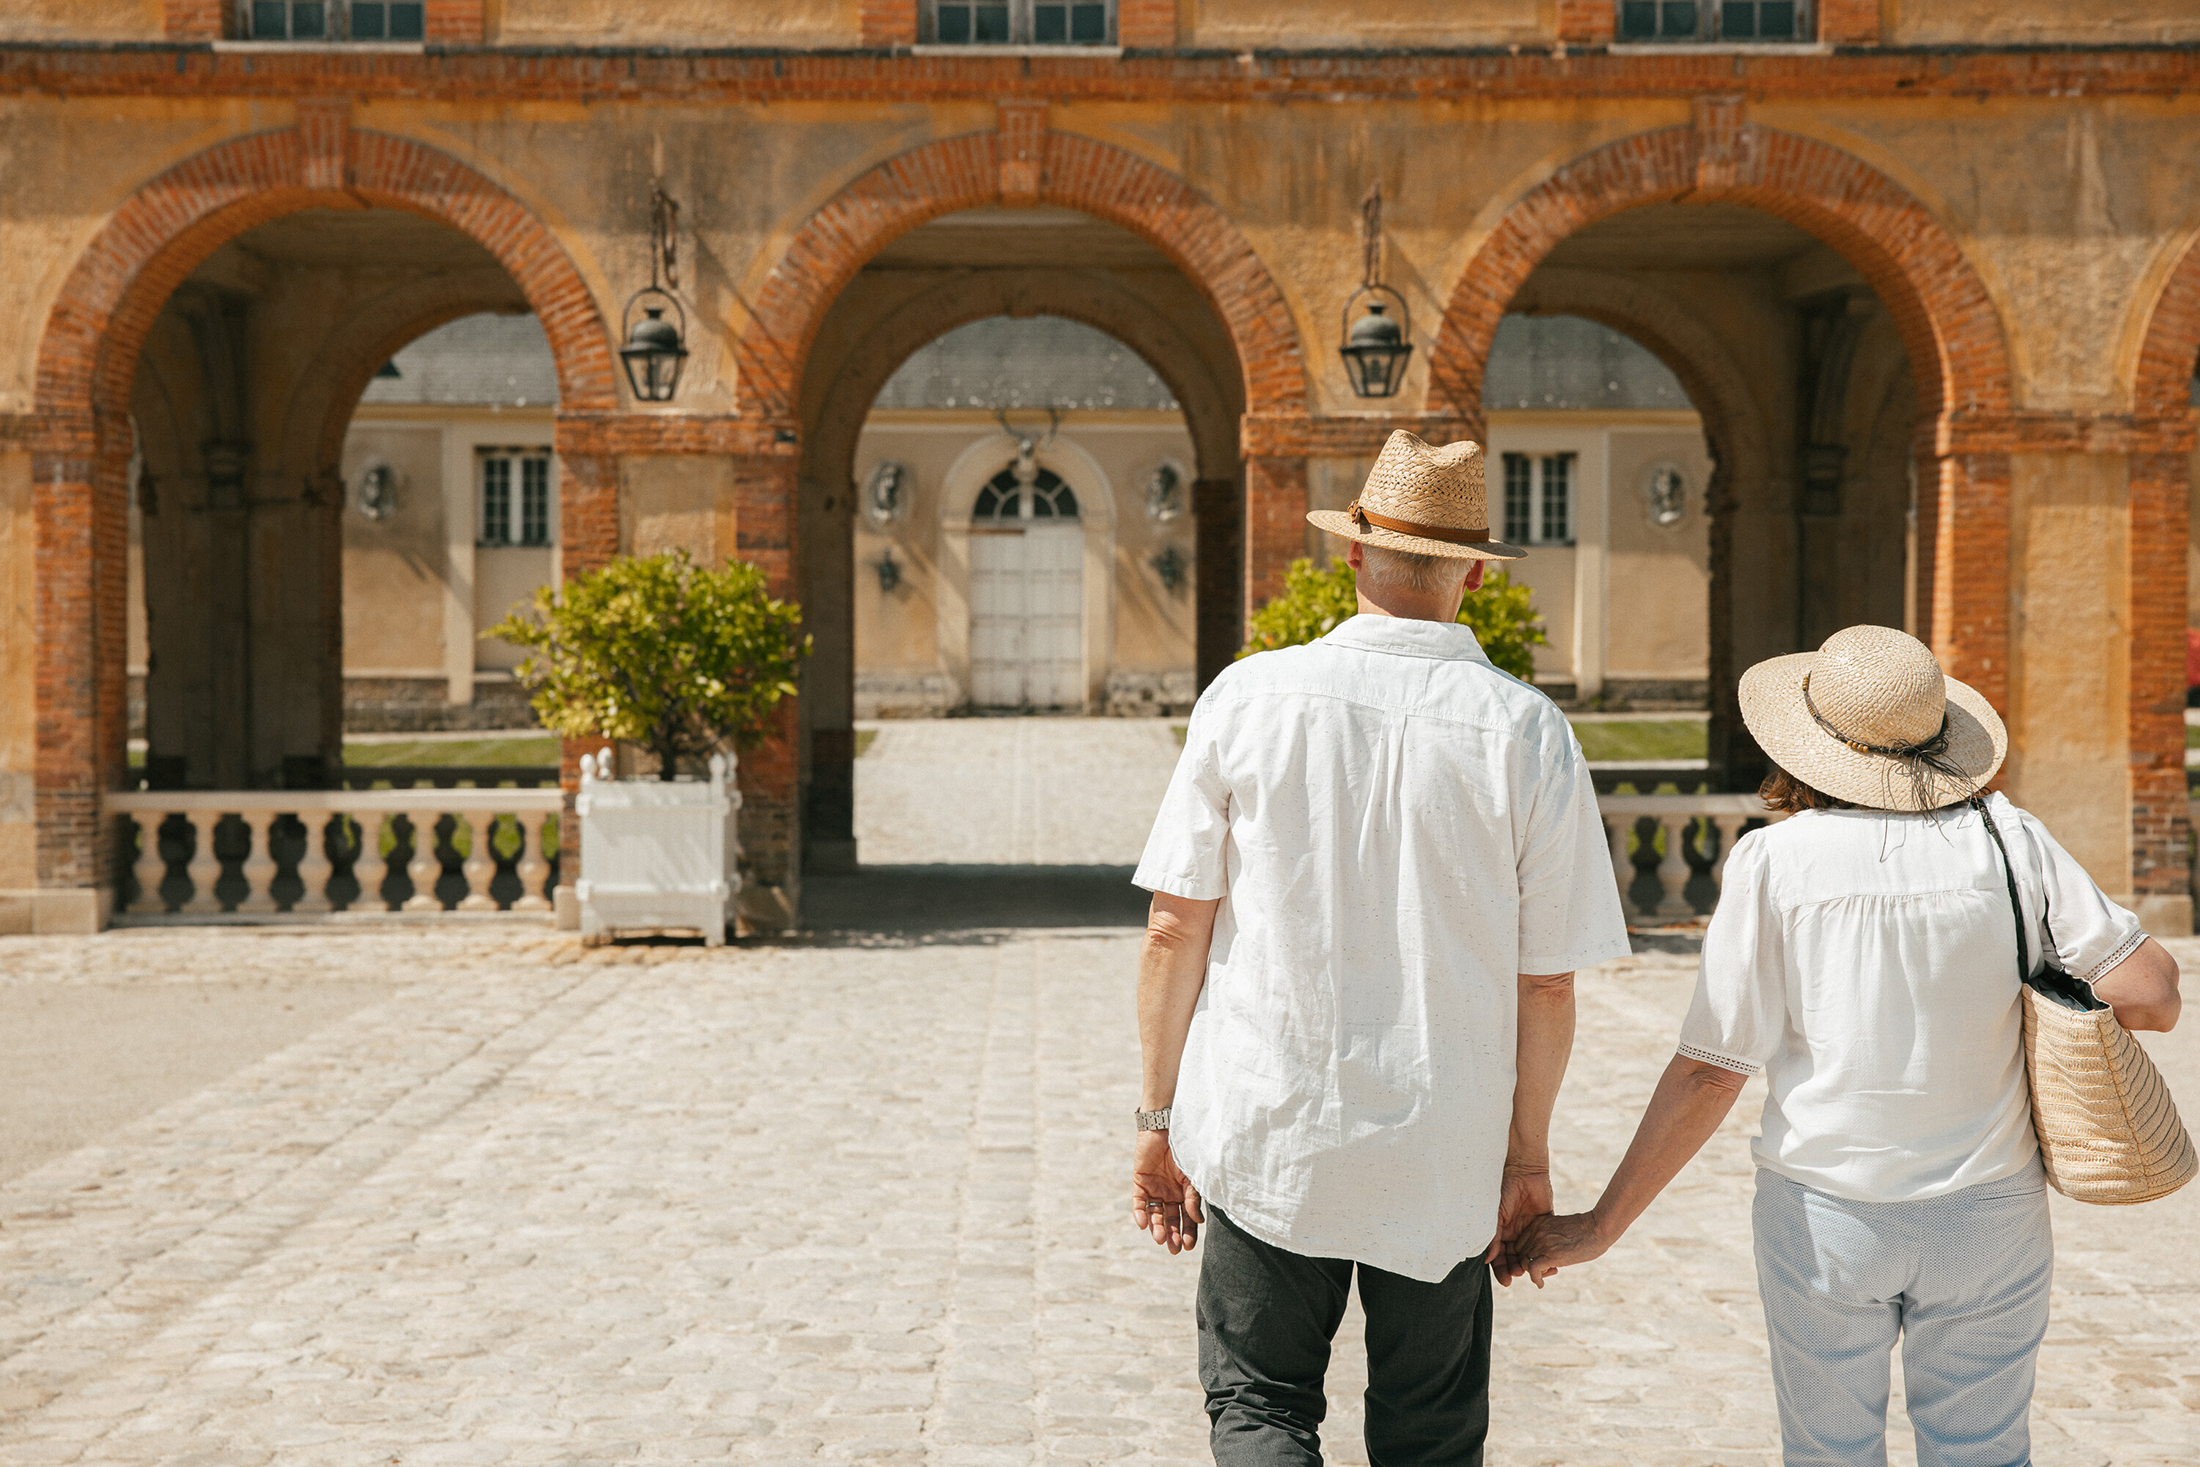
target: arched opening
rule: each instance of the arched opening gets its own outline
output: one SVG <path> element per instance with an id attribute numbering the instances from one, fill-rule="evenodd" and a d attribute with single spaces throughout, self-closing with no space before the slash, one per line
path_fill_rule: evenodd
<path id="1" fill-rule="evenodd" d="M 1568 639 L 1574 648 L 1574 696 L 1588 707 L 1681 702 L 1692 694 L 1678 650 L 1698 646 L 1711 778 L 1731 788 L 1750 788 L 1764 773 L 1763 757 L 1741 727 L 1732 694 L 1740 671 L 1762 658 L 1816 645 L 1841 626 L 1870 621 L 1930 635 L 1931 593 L 1921 583 L 1915 453 L 1921 405 L 1897 314 L 1844 255 L 1803 227 L 1747 204 L 1651 202 L 1608 214 L 1555 242 L 1521 284 L 1495 339 L 1501 346 L 1518 317 L 1581 317 L 1637 342 L 1685 395 L 1688 413 L 1660 422 L 1671 407 L 1636 401 L 1544 422 L 1504 381 L 1496 349 L 1481 386 L 1495 462 L 1518 442 L 1523 493 L 1545 459 L 1566 453 L 1604 489 L 1571 523 Z M 1595 361 L 1584 336 L 1569 357 L 1555 335 L 1546 347 L 1582 392 L 1620 392 L 1619 361 Z M 1692 415 L 1701 447 L 1686 451 Z"/>
<path id="2" fill-rule="evenodd" d="M 157 788 L 324 788 L 339 779 L 354 672 L 429 682 L 443 702 L 470 703 L 476 664 L 477 573 L 496 558 L 481 544 L 480 485 L 500 468 L 514 477 L 507 514 L 518 554 L 553 553 L 549 447 L 556 378 L 520 287 L 486 248 L 455 228 L 399 209 L 304 209 L 264 222 L 215 248 L 169 293 L 147 331 L 128 390 L 137 451 L 132 477 L 132 669 L 141 671 L 145 779 Z M 419 382 L 410 393 L 395 358 L 442 334 L 435 328 L 484 311 L 522 322 L 536 344 L 523 406 L 492 391 Z M 352 433 L 363 396 L 371 424 L 381 399 L 410 398 L 410 414 Z M 498 332 L 474 327 L 477 377 L 491 376 Z M 453 416 L 496 417 L 492 432 L 457 432 Z M 365 577 L 348 611 L 346 569 Z M 503 455 L 494 466 L 474 448 L 478 437 Z M 355 637 L 367 652 L 364 663 L 346 651 Z"/>
<path id="3" fill-rule="evenodd" d="M 855 857 L 856 720 L 992 712 L 1179 716 L 1242 641 L 1242 478 L 1237 443 L 1245 386 L 1231 336 L 1198 287 L 1152 244 L 1126 229 L 1072 209 L 985 207 L 948 215 L 911 230 L 883 248 L 842 291 L 818 332 L 803 387 L 803 600 L 817 645 L 806 679 L 805 851 L 813 870 L 848 870 Z M 1061 790 L 1061 799 L 1104 798 L 1104 791 Z"/>

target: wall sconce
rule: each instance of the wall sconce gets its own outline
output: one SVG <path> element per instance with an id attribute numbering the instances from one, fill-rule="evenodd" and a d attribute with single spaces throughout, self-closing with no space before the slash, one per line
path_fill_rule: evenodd
<path id="1" fill-rule="evenodd" d="M 631 297 L 623 314 L 622 326 L 627 340 L 618 352 L 637 401 L 664 402 L 673 398 L 688 352 L 684 344 L 685 309 L 667 287 L 677 285 L 676 230 L 678 207 L 658 186 L 653 186 L 651 205 L 652 283 Z M 676 320 L 664 320 L 668 307 L 676 314 Z M 639 305 L 644 319 L 634 319 Z M 662 304 L 644 304 L 653 299 Z"/>
<path id="2" fill-rule="evenodd" d="M 1379 183 L 1371 188 L 1362 205 L 1363 259 L 1363 284 L 1349 296 L 1344 306 L 1345 342 L 1339 349 L 1355 393 L 1361 398 L 1387 398 L 1395 395 L 1403 379 L 1406 363 L 1413 349 L 1410 339 L 1410 316 L 1403 296 L 1380 282 L 1381 226 L 1381 193 Z M 1356 321 L 1351 320 L 1352 307 L 1364 297 L 1368 298 L 1366 313 Z M 1398 316 L 1393 320 L 1383 296 L 1396 305 Z"/>
<path id="3" fill-rule="evenodd" d="M 1149 560 L 1149 564 L 1159 577 L 1166 591 L 1173 593 L 1180 589 L 1185 582 L 1189 567 L 1186 559 L 1174 544 L 1165 547 Z"/>
<path id="4" fill-rule="evenodd" d="M 398 477 L 395 469 L 386 462 L 378 461 L 369 464 L 361 474 L 354 497 L 355 508 L 360 515 L 370 521 L 378 522 L 389 518 L 397 508 Z"/>
<path id="5" fill-rule="evenodd" d="M 889 594 L 898 588 L 902 578 L 902 567 L 894 560 L 890 545 L 875 565 L 881 594 Z"/>
<path id="6" fill-rule="evenodd" d="M 906 465 L 891 461 L 883 461 L 874 468 L 863 490 L 862 503 L 864 514 L 873 524 L 884 525 L 900 519 L 908 508 L 910 471 Z"/>
<path id="7" fill-rule="evenodd" d="M 1163 463 L 1154 470 L 1145 488 L 1145 510 L 1150 520 L 1156 523 L 1168 523 L 1180 518 L 1185 510 L 1182 472 L 1173 463 Z"/>

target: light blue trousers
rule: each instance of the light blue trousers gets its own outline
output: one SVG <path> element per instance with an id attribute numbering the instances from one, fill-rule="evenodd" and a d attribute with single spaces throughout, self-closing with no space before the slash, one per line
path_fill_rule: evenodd
<path id="1" fill-rule="evenodd" d="M 1919 1467 L 2024 1467 L 2030 1460 L 2028 1418 L 2038 1352 L 2048 1320 L 2052 1243 L 2043 1176 L 2035 1170 L 1922 1202 L 1860 1203 L 1831 1196 L 1760 1169 L 1753 1214 L 1757 1274 L 1766 1316 L 1786 1467 L 1879 1467 L 1884 1464 L 1892 1350 L 1899 1337 Z"/>

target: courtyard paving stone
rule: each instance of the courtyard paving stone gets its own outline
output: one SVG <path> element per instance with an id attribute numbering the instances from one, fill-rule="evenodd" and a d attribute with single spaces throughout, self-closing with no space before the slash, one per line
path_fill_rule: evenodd
<path id="1" fill-rule="evenodd" d="M 420 1464 L 629 1462 L 1190 1463 L 1205 1460 L 1190 1309 L 1195 1260 L 1162 1255 L 1123 1223 L 1125 1115 L 1135 1101 L 1131 934 L 1072 930 L 759 946 L 590 948 L 534 931 L 305 934 L 195 930 L 98 939 L 0 940 L 0 984 L 217 983 L 248 967 L 392 980 L 392 993 L 193 1095 L 0 1187 L 0 1462 Z M 1776 1460 L 1770 1385 L 1748 1256 L 1752 1098 L 1612 1257 L 1537 1291 L 1501 1293 L 1492 1463 L 1752 1465 Z M 2058 1206 L 2058 1296 L 2036 1413 L 2041 1464 L 2189 1463 L 2200 1445 L 2200 1196 L 2132 1210 Z M 1585 1203 L 1623 1147 L 1685 1007 L 1692 960 L 1651 954 L 1584 975 L 1580 1041 L 1557 1127 L 1562 1204 Z M 1348 1323 L 1333 1375 L 1332 1460 L 1358 1463 L 1359 1332 Z M 2187 1096 L 2200 1095 L 2200 1042 L 2179 1033 L 2154 1046 Z"/>

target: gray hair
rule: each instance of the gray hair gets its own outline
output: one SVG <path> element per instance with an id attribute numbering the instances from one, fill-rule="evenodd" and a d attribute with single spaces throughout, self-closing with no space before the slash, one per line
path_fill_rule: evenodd
<path id="1" fill-rule="evenodd" d="M 1446 591 L 1455 588 L 1465 581 L 1475 562 L 1469 559 L 1414 553 L 1361 542 L 1363 565 L 1358 575 L 1358 582 L 1371 586 L 1385 586 L 1427 593 Z"/>

